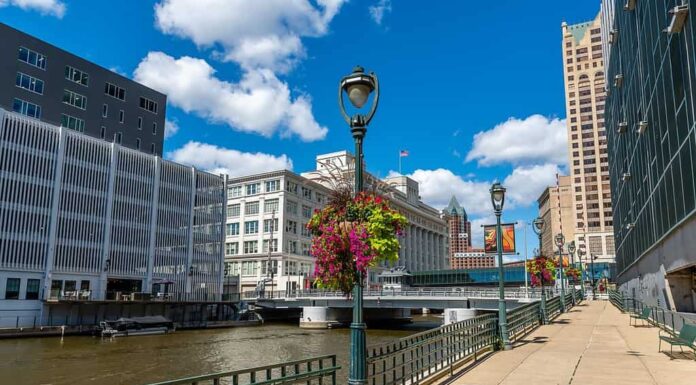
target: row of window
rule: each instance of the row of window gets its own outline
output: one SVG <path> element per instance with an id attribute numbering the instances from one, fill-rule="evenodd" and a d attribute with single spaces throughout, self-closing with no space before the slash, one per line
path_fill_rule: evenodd
<path id="1" fill-rule="evenodd" d="M 7 278 L 5 288 L 5 300 L 16 300 L 20 299 L 21 278 Z M 30 300 L 34 300 L 39 299 L 40 285 L 40 279 L 27 279 L 27 285 L 25 291 L 24 299 Z"/>
<path id="2" fill-rule="evenodd" d="M 13 102 L 13 111 L 33 118 L 40 119 L 41 117 L 41 106 L 36 104 L 19 99 L 15 98 Z"/>
<path id="3" fill-rule="evenodd" d="M 279 179 L 264 181 L 264 190 L 262 191 L 260 182 L 251 183 L 243 185 L 228 186 L 228 197 L 231 198 L 240 197 L 244 194 L 246 196 L 255 195 L 264 192 L 268 193 L 275 192 L 280 190 L 280 181 Z M 298 194 L 301 190 L 301 196 L 311 201 L 314 195 L 318 203 L 324 203 L 325 199 L 324 195 L 320 193 L 315 193 L 309 188 L 302 186 L 300 187 L 296 182 L 287 181 L 286 186 L 286 191 Z"/>
<path id="4" fill-rule="evenodd" d="M 44 84 L 42 80 L 20 72 L 18 72 L 16 78 L 16 86 L 27 90 L 41 95 L 43 94 Z"/>
<path id="5" fill-rule="evenodd" d="M 45 56 L 39 53 L 24 47 L 19 47 L 18 60 L 22 61 L 28 64 L 41 69 L 45 70 L 46 66 L 46 60 Z"/>

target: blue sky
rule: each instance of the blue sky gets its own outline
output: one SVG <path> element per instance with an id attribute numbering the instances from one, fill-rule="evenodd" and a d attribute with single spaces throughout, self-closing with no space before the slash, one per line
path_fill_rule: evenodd
<path id="1" fill-rule="evenodd" d="M 353 148 L 352 139 L 340 115 L 336 99 L 338 80 L 358 63 L 378 74 L 382 89 L 379 109 L 369 129 L 365 144 L 367 166 L 372 173 L 383 176 L 398 170 L 398 151 L 405 148 L 411 154 L 403 160 L 403 172 L 421 182 L 421 196 L 427 202 L 441 209 L 454 193 L 474 220 L 476 243 L 481 243 L 479 225 L 493 220 L 487 190 L 492 180 L 502 181 L 509 190 L 505 221 L 530 220 L 537 215 L 536 199 L 544 187 L 555 182 L 555 173 L 566 169 L 565 119 L 561 51 L 561 22 L 577 23 L 595 18 L 600 1 L 453 1 L 321 0 L 130 0 L 120 1 L 0 0 L 0 21 L 169 94 L 167 110 L 168 134 L 164 148 L 168 158 L 207 169 L 236 175 L 286 167 L 302 172 L 313 168 L 315 154 Z M 529 230 L 529 251 L 537 244 Z M 518 234 L 518 249 L 522 250 L 522 233 Z"/>

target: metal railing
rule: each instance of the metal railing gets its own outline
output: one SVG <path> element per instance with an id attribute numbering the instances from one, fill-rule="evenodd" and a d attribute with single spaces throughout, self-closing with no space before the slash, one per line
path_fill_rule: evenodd
<path id="1" fill-rule="evenodd" d="M 484 298 L 497 299 L 499 295 L 498 288 L 482 289 L 475 289 L 453 288 L 449 289 L 435 288 L 423 288 L 414 290 L 366 289 L 363 293 L 364 297 L 435 297 L 458 298 Z M 261 299 L 290 299 L 313 298 L 347 298 L 343 292 L 312 289 L 311 290 L 293 291 L 268 291 L 263 292 L 255 291 L 247 291 L 242 293 L 241 298 L 246 300 Z M 530 288 L 527 292 L 523 289 L 514 289 L 506 288 L 505 293 L 505 299 L 539 299 L 541 294 L 540 290 Z M 549 296 L 555 292 L 547 290 Z"/>
<path id="2" fill-rule="evenodd" d="M 547 316 L 548 320 L 550 320 L 556 317 L 561 314 L 561 306 L 560 295 L 549 300 L 548 299 L 546 306 Z"/>
<path id="3" fill-rule="evenodd" d="M 541 309 L 540 302 L 533 302 L 515 309 L 507 314 L 508 330 L 510 341 L 514 342 L 515 341 L 540 325 L 541 325 Z"/>
<path id="4" fill-rule="evenodd" d="M 76 291 L 68 291 L 52 290 L 46 299 L 47 301 L 88 302 L 94 301 L 133 302 L 239 302 L 240 294 L 236 293 L 225 294 L 221 295 L 223 296 L 193 293 L 161 293 L 139 292 L 127 292 L 111 291 L 104 293 L 103 299 L 97 299 L 96 293 L 90 290 Z"/>
<path id="5" fill-rule="evenodd" d="M 696 318 L 687 317 L 683 314 L 660 307 L 647 305 L 640 300 L 629 297 L 624 297 L 622 293 L 615 290 L 609 290 L 609 301 L 620 310 L 624 312 L 628 312 L 640 314 L 646 307 L 650 309 L 649 323 L 673 335 L 679 332 L 684 324 L 696 325 Z"/>
<path id="6" fill-rule="evenodd" d="M 303 383 L 309 385 L 317 384 L 322 385 L 337 385 L 337 372 L 340 368 L 336 363 L 336 355 L 328 355 L 313 358 L 233 371 L 222 372 L 173 380 L 155 383 L 149 385 L 181 385 L 185 384 L 196 385 L 203 385 L 207 384 L 218 385 L 226 384 L 243 385 L 279 385 Z"/>
<path id="7" fill-rule="evenodd" d="M 394 342 L 368 348 L 367 366 L 368 370 L 368 384 L 375 385 L 410 384 L 417 384 L 429 376 L 447 369 L 452 373 L 453 365 L 462 360 L 471 357 L 477 358 L 477 354 L 484 349 L 493 348 L 499 340 L 498 333 L 497 316 L 489 314 L 462 321 L 403 338 Z"/>

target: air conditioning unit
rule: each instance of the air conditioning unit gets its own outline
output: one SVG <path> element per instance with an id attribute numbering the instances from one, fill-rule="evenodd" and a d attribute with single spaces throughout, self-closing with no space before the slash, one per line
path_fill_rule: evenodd
<path id="1" fill-rule="evenodd" d="M 631 174 L 629 172 L 625 172 L 624 174 L 623 172 L 621 179 L 623 182 L 627 182 L 631 178 Z"/>
<path id="2" fill-rule="evenodd" d="M 631 11 L 635 9 L 636 5 L 636 0 L 627 0 L 625 5 L 624 6 L 624 10 L 629 11 Z"/>
<path id="3" fill-rule="evenodd" d="M 614 85 L 614 86 L 618 88 L 622 87 L 623 83 L 624 76 L 621 74 L 617 74 L 616 76 L 615 74 Z"/>
<path id="4" fill-rule="evenodd" d="M 682 31 L 685 21 L 689 11 L 688 4 L 681 4 L 683 5 L 678 5 L 668 11 L 671 16 L 670 24 L 664 31 L 665 33 L 672 34 L 678 33 Z"/>
<path id="5" fill-rule="evenodd" d="M 646 121 L 640 121 L 637 128 L 637 132 L 638 134 L 642 134 L 647 130 L 648 126 L 648 122 Z"/>
<path id="6" fill-rule="evenodd" d="M 623 121 L 618 124 L 617 132 L 620 133 L 625 133 L 627 130 L 628 125 L 627 122 Z"/>

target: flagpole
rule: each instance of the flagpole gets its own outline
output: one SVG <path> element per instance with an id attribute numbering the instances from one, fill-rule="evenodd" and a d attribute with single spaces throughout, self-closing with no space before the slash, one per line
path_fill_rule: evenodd
<path id="1" fill-rule="evenodd" d="M 402 162 L 401 149 L 399 152 L 399 175 L 403 175 L 402 172 Z"/>

